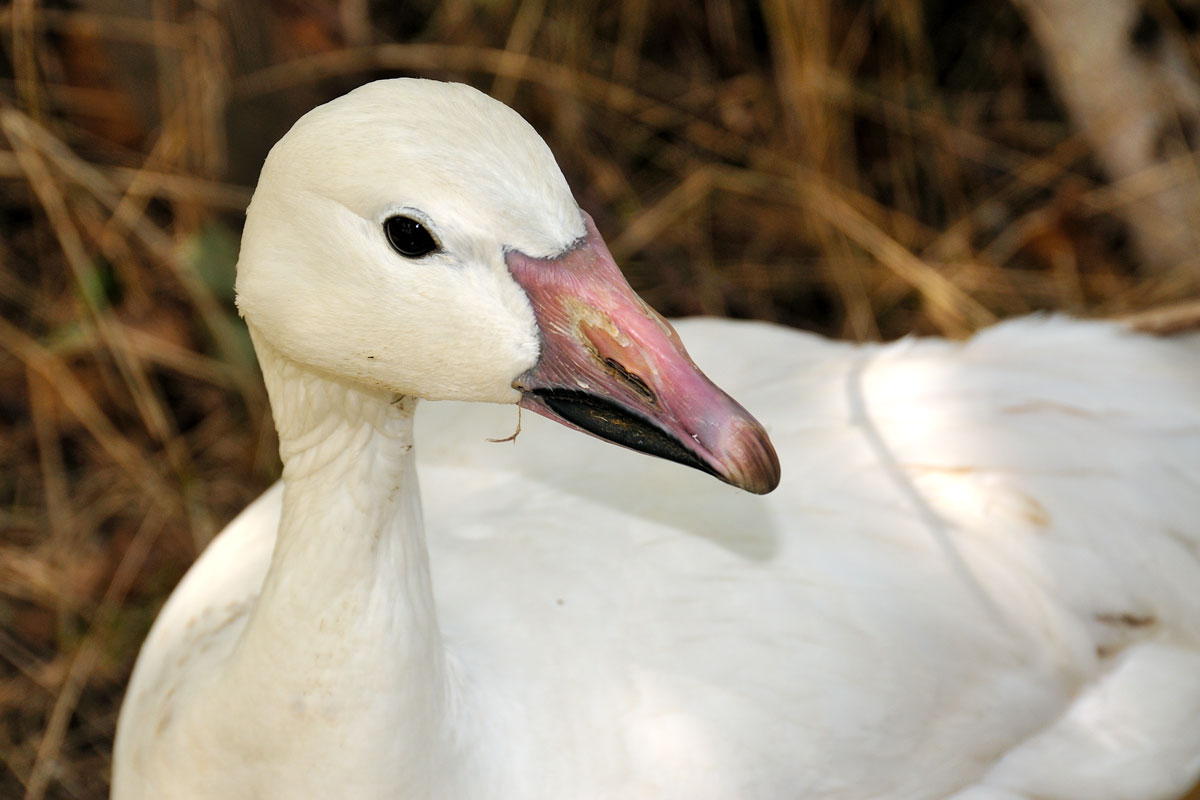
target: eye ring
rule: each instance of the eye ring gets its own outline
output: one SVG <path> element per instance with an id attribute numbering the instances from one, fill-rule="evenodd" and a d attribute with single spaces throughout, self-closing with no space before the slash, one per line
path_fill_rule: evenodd
<path id="1" fill-rule="evenodd" d="M 404 215 L 395 215 L 385 219 L 383 225 L 385 234 L 392 249 L 399 254 L 407 258 L 418 258 L 440 249 L 439 245 L 422 222 Z"/>

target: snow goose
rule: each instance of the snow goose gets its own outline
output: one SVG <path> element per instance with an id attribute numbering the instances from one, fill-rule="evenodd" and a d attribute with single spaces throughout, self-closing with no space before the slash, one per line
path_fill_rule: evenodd
<path id="1" fill-rule="evenodd" d="M 1143 336 L 1110 324 L 1041 317 L 999 325 L 964 344 L 930 340 L 858 348 L 763 324 L 702 320 L 679 323 L 678 333 L 705 368 L 763 418 L 785 466 L 779 491 L 759 498 L 711 479 L 765 493 L 780 476 L 764 429 L 695 369 L 672 330 L 629 291 L 590 219 L 579 210 L 546 145 L 514 111 L 463 85 L 396 79 L 367 85 L 306 115 L 271 151 L 247 216 L 237 289 L 265 377 L 279 433 L 284 478 L 216 537 L 165 605 L 140 654 L 121 713 L 114 755 L 114 797 L 132 798 L 954 798 L 958 800 L 1165 798 L 1184 792 L 1200 771 L 1200 342 Z M 526 410 L 698 469 L 642 457 L 511 408 L 521 398 Z M 413 449 L 417 398 L 484 403 L 424 403 Z M 489 444 L 519 423 L 515 444 Z"/>

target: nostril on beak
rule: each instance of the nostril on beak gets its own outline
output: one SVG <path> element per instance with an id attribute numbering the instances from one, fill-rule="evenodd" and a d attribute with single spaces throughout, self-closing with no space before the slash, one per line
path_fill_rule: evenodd
<path id="1" fill-rule="evenodd" d="M 646 382 L 638 375 L 628 370 L 613 358 L 604 358 L 603 363 L 610 373 L 627 385 L 652 405 L 656 405 L 658 401 L 656 395 Z"/>

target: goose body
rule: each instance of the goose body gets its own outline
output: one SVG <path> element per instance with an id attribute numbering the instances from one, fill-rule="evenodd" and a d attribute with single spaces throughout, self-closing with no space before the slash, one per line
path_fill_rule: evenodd
<path id="1" fill-rule="evenodd" d="M 565 290 L 524 273 L 544 262 L 573 275 L 593 236 L 538 138 L 501 105 L 463 87 L 407 80 L 370 84 L 296 126 L 379 144 L 388 158 L 420 165 L 411 143 L 387 149 L 396 107 L 430 106 L 437 148 L 448 148 L 463 182 L 434 180 L 407 197 L 392 174 L 318 176 L 301 192 L 279 170 L 308 168 L 303 134 L 271 155 L 248 219 L 238 285 L 279 425 L 285 477 L 217 536 L 168 601 L 144 645 L 122 710 L 113 764 L 116 799 L 232 797 L 486 798 L 928 798 L 932 800 L 1146 800 L 1181 796 L 1200 773 L 1200 339 L 1147 337 L 1108 323 L 1038 317 L 1001 324 L 964 343 L 913 339 L 886 346 L 852 346 L 764 324 L 700 319 L 676 324 L 693 359 L 759 417 L 784 467 L 778 489 L 758 498 L 696 471 L 614 447 L 526 412 L 515 442 L 488 443 L 518 425 L 510 384 L 577 428 L 625 423 L 610 407 L 542 388 L 567 368 L 547 361 L 571 331 L 582 332 L 587 350 L 623 365 L 575 381 L 580 393 L 605 383 L 626 407 L 642 394 L 689 454 L 650 444 L 736 485 L 762 492 L 772 484 L 770 447 L 745 411 L 693 382 L 684 399 L 729 422 L 718 434 L 690 428 L 665 379 L 641 385 L 627 375 L 693 377 L 630 330 L 581 312 L 572 329 L 544 310 Z M 446 257 L 506 260 L 488 269 L 390 257 L 387 273 L 306 256 L 293 237 L 331 257 L 398 209 L 426 221 Z M 292 220 L 287 202 L 321 203 L 329 217 Z M 332 140 L 334 170 L 362 149 Z M 412 301 L 388 294 L 391 280 L 416 281 Z M 456 141 L 456 114 L 484 139 Z M 642 306 L 631 306 L 632 325 L 658 325 Z M 572 290 L 602 306 L 609 288 Z M 525 153 L 497 166 L 492 148 Z M 415 397 L 494 403 L 416 403 Z M 477 202 L 462 187 L 494 193 Z"/>

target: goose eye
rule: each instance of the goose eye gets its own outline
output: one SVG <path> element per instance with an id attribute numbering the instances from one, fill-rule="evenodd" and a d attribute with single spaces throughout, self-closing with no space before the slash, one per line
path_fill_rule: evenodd
<path id="1" fill-rule="evenodd" d="M 415 258 L 425 255 L 438 249 L 438 244 L 423 224 L 417 220 L 404 216 L 392 216 L 384 221 L 384 229 L 391 247 L 400 255 L 410 258 Z"/>

